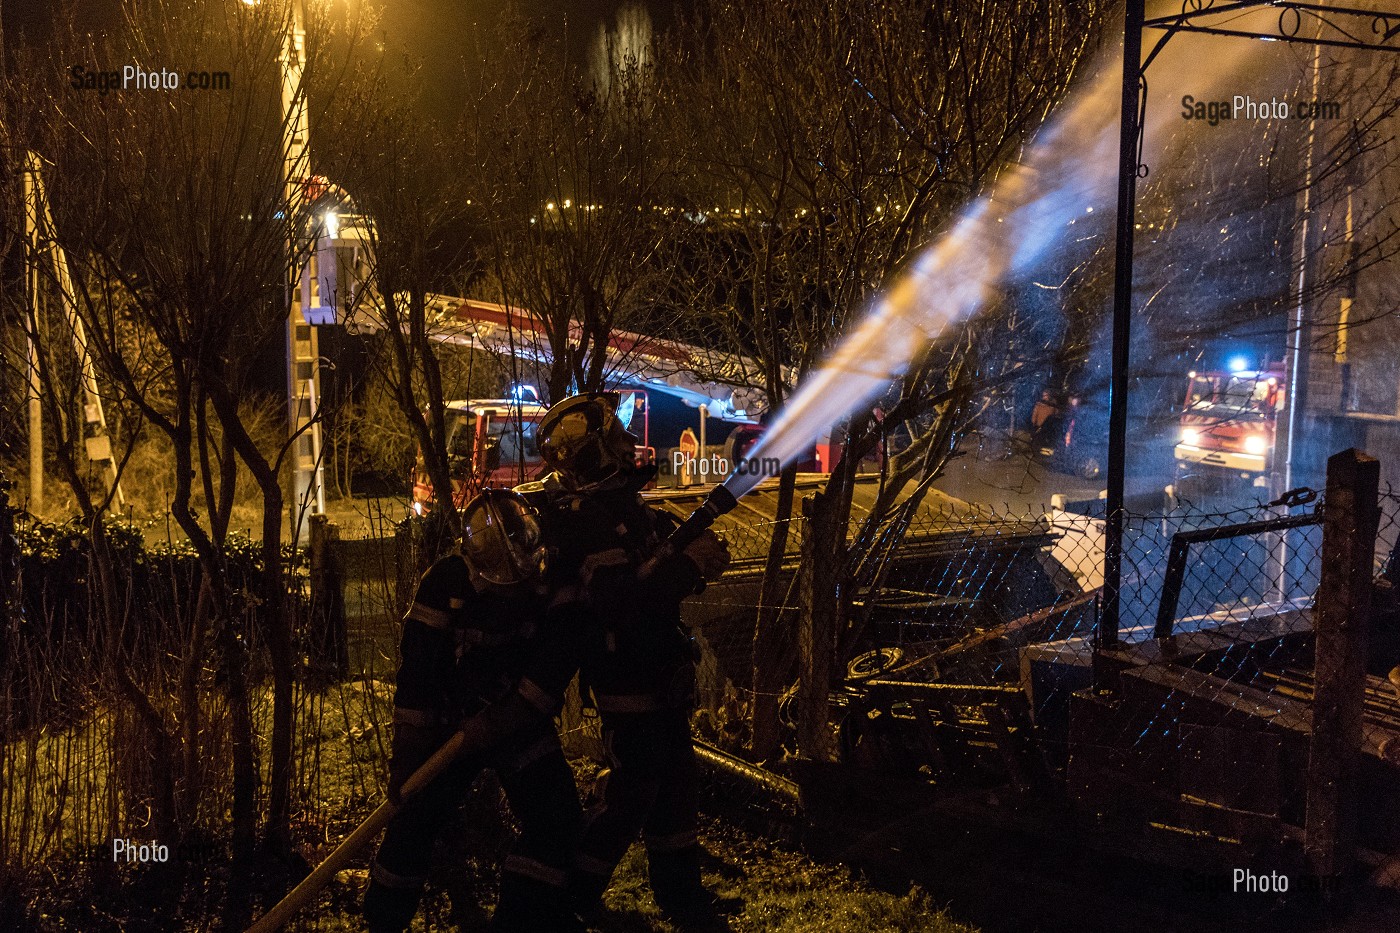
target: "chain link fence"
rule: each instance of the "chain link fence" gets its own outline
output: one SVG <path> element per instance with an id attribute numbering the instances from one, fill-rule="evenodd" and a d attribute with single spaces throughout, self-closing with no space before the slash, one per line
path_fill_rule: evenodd
<path id="1" fill-rule="evenodd" d="M 1126 517 L 1120 644 L 1096 659 L 1093 640 L 1101 603 L 1104 529 L 1103 502 L 1064 502 L 1032 512 L 976 507 L 930 492 L 917 508 L 865 534 L 842 589 L 833 683 L 821 699 L 831 741 L 821 756 L 938 791 L 1008 787 L 1021 794 L 1059 793 L 1101 815 L 1114 813 L 1215 838 L 1282 837 L 1306 822 L 1305 779 L 1315 686 L 1314 627 L 1323 562 L 1323 501 L 1214 510 L 1184 502 L 1139 509 Z M 802 517 L 778 521 L 772 504 L 756 493 L 718 525 L 735 558 L 729 572 L 683 609 L 699 650 L 699 701 L 694 730 L 713 796 L 761 815 L 771 831 L 803 823 L 799 728 L 809 700 L 796 689 L 804 652 L 818 650 L 803 633 L 809 609 L 799 574 L 808 525 Z M 126 812 L 151 781 L 139 761 L 121 759 L 117 749 L 136 746 L 140 725 L 104 692 L 81 665 L 100 648 L 91 634 L 65 623 L 47 640 L 20 645 L 18 628 L 7 632 L 12 652 L 48 652 L 7 668 L 0 843 L 15 869 L 112 836 L 111 812 Z M 297 683 L 295 819 L 328 843 L 381 794 L 403 582 L 388 520 L 372 541 L 344 545 L 350 679 L 340 684 Z M 1386 672 L 1400 660 L 1396 590 L 1378 586 L 1364 704 L 1364 781 L 1389 793 L 1371 807 L 1377 832 L 1394 833 L 1400 744 L 1400 699 Z M 1373 573 L 1399 585 L 1400 491 L 1380 494 Z M 199 692 L 209 697 L 202 724 L 208 746 L 222 748 L 229 713 L 217 700 L 217 672 L 204 672 Z M 597 722 L 574 702 L 562 726 L 569 747 L 596 751 Z M 41 731 L 19 720 L 40 696 L 67 698 L 73 714 L 56 709 Z M 212 832 L 227 802 L 224 782 L 213 780 L 198 802 Z M 34 592 L 15 555 L 9 556 L 6 599 L 12 603 Z M 171 638 L 171 651 L 190 633 L 172 601 L 170 623 L 136 634 Z M 260 734 L 267 727 L 270 699 L 261 689 L 253 699 Z M 685 515 L 696 503 L 677 493 L 654 501 Z M 869 500 L 858 498 L 849 533 L 857 539 Z M 139 675 L 174 684 L 179 671 L 154 669 Z M 210 759 L 203 770 L 223 774 L 229 763 Z M 794 512 L 818 484 L 798 488 Z M 63 622 L 46 609 L 27 618 Z M 146 656 L 171 656 L 153 641 Z M 780 569 L 764 583 L 770 560 Z"/>
<path id="2" fill-rule="evenodd" d="M 968 506 L 933 497 L 912 515 L 901 538 L 853 563 L 836 647 L 838 676 L 828 698 L 834 760 L 946 789 L 1006 787 L 1031 795 L 1050 789 L 1093 811 L 1233 840 L 1253 834 L 1281 838 L 1303 825 L 1314 669 L 1314 620 L 1323 563 L 1323 497 L 1306 493 L 1281 504 L 1219 509 L 1170 500 L 1126 515 L 1119 645 L 1095 659 L 1094 633 L 1101 609 L 1105 503 L 1056 501 L 1050 509 L 1028 513 Z M 778 607 L 761 612 L 762 566 L 744 561 L 687 609 L 702 655 L 697 736 L 736 757 L 764 762 L 770 772 L 791 773 L 790 761 L 810 753 L 798 746 L 801 701 L 795 680 L 804 643 L 804 608 L 796 560 L 801 545 L 789 545 Z M 1384 677 L 1397 649 L 1393 597 L 1379 590 L 1365 709 L 1369 780 L 1400 782 L 1380 748 L 1393 729 L 1400 750 L 1400 697 Z M 1384 491 L 1373 570 L 1395 576 L 1400 525 L 1400 494 Z M 786 804 L 771 786 L 740 780 L 737 767 L 711 768 L 727 799 L 776 810 Z M 775 523 L 731 521 L 723 533 L 741 556 L 765 549 Z M 778 744 L 762 747 L 761 709 L 777 702 Z M 800 542 L 805 521 L 794 518 L 787 533 Z M 1383 828 L 1398 841 L 1400 820 Z M 762 671 L 781 671 L 764 686 Z"/>
<path id="3" fill-rule="evenodd" d="M 1024 647 L 1050 645 L 1077 655 L 1089 651 L 1102 579 L 1104 522 L 1102 502 L 1063 503 L 1039 513 L 1015 513 L 988 508 L 952 509 L 936 501 L 917 515 L 897 547 L 879 556 L 878 582 L 849 593 L 842 665 L 852 683 L 879 677 L 986 686 L 1020 682 Z M 1191 630 L 1228 615 L 1266 614 L 1290 601 L 1305 605 L 1316 587 L 1320 527 L 1313 524 L 1192 544 L 1174 589 L 1176 630 Z M 787 522 L 790 542 L 778 594 L 786 602 L 773 610 L 780 634 L 768 655 L 755 655 L 763 567 L 740 558 L 723 580 L 687 606 L 687 616 L 702 647 L 702 706 L 710 717 L 723 714 L 723 704 L 751 700 L 751 671 L 796 652 L 801 615 L 796 575 L 803 520 Z M 1150 637 L 1156 624 L 1174 536 L 1281 518 L 1285 510 L 1264 508 L 1207 511 L 1182 507 L 1127 516 L 1122 619 L 1123 639 L 1129 643 Z M 727 525 L 722 533 L 740 556 L 764 550 L 776 526 L 775 521 Z"/>
<path id="4" fill-rule="evenodd" d="M 1379 499 L 1380 514 L 1376 546 L 1376 561 L 1378 574 L 1392 586 L 1400 586 L 1400 490 L 1387 486 L 1380 492 Z"/>

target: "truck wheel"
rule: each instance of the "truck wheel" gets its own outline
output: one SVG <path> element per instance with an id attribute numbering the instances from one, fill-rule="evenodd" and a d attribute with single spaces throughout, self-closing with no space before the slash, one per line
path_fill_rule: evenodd
<path id="1" fill-rule="evenodd" d="M 1208 481 L 1198 473 L 1179 470 L 1174 483 L 1174 493 L 1179 505 L 1198 506 L 1208 495 Z"/>
<path id="2" fill-rule="evenodd" d="M 849 680 L 860 681 L 871 679 L 897 666 L 904 657 L 903 649 L 895 647 L 886 647 L 862 654 L 852 659 L 848 664 L 847 676 Z"/>

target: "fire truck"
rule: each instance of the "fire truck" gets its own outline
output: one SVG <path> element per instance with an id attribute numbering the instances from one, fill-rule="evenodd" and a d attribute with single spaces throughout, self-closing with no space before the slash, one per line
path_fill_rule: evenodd
<path id="1" fill-rule="evenodd" d="M 1272 368 L 1256 371 L 1234 366 L 1229 372 L 1189 372 L 1180 423 L 1180 436 L 1175 448 L 1178 483 L 1192 479 L 1203 481 L 1247 480 L 1256 486 L 1266 485 L 1273 465 L 1277 417 L 1285 402 L 1284 373 Z"/>
<path id="2" fill-rule="evenodd" d="M 508 488 L 537 477 L 544 471 L 535 432 L 547 409 L 532 386 L 514 387 L 509 398 L 481 400 L 459 400 L 446 402 L 447 448 L 455 502 L 460 508 L 478 491 L 486 487 Z M 654 448 L 649 447 L 647 397 L 645 390 L 628 389 L 620 391 L 619 418 L 638 439 L 637 456 L 639 464 L 655 462 Z M 421 515 L 430 507 L 433 497 L 432 484 L 421 449 L 414 464 L 412 496 L 413 510 Z"/>

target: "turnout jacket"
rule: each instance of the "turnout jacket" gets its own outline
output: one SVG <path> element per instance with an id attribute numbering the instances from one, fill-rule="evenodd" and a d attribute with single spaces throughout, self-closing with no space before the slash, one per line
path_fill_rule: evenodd
<path id="1" fill-rule="evenodd" d="M 541 628 L 542 617 L 547 605 L 545 594 L 524 589 L 504 595 L 493 591 L 480 592 L 473 586 L 466 562 L 459 554 L 450 554 L 436 561 L 422 577 L 413 601 L 405 617 L 401 643 L 401 663 L 396 680 L 395 721 L 416 725 L 451 724 L 500 700 L 516 688 Z"/>
<path id="2" fill-rule="evenodd" d="M 646 506 L 638 492 L 650 477 L 641 475 L 627 488 L 587 496 L 570 492 L 553 475 L 515 488 L 539 511 L 551 557 L 547 577 L 548 605 L 543 609 L 515 691 L 462 724 L 470 748 L 489 747 L 541 717 L 553 717 L 561 707 L 566 689 L 580 668 L 602 712 L 608 712 L 608 698 L 625 697 L 624 706 L 655 708 L 674 692 L 678 673 L 689 672 L 693 657 L 689 637 L 680 626 L 680 602 L 703 586 L 701 572 L 689 558 L 680 553 L 663 562 L 645 581 L 635 571 L 678 522 L 665 513 Z"/>
<path id="3" fill-rule="evenodd" d="M 703 577 L 693 561 L 679 553 L 661 562 L 645 580 L 636 572 L 680 522 L 669 513 L 647 506 L 639 492 L 651 476 L 641 472 L 623 488 L 583 495 L 567 491 L 555 478 L 518 488 L 544 516 L 546 536 L 554 550 L 556 604 L 570 607 L 585 683 L 592 690 L 600 712 L 640 711 L 673 692 L 678 671 L 693 663 L 691 640 L 681 623 L 680 602 L 703 587 Z"/>

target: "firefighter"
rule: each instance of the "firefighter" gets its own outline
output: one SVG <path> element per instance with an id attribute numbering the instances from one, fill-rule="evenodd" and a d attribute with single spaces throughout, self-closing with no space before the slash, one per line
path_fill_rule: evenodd
<path id="1" fill-rule="evenodd" d="M 636 571 L 677 524 L 673 517 L 645 505 L 639 491 L 653 478 L 655 469 L 636 466 L 636 441 L 617 416 L 618 396 L 610 392 L 574 396 L 550 408 L 537 429 L 541 454 L 554 473 L 517 489 L 541 507 L 561 565 L 576 583 L 579 602 L 586 606 L 588 623 L 577 627 L 590 638 L 581 653 L 582 683 L 590 690 L 599 715 L 608 767 L 599 805 L 586 821 L 570 885 L 578 908 L 586 914 L 598 909 L 614 869 L 640 832 L 645 845 L 654 899 L 664 912 L 681 921 L 715 918 L 715 900 L 701 884 L 697 818 L 698 773 L 689 727 L 694 701 L 695 667 L 692 641 L 681 625 L 680 602 L 721 574 L 730 557 L 722 540 L 708 531 L 642 581 Z"/>
<path id="2" fill-rule="evenodd" d="M 502 490 L 486 490 L 463 511 L 464 531 L 460 549 L 436 562 L 422 578 L 403 625 L 402 662 L 397 675 L 389 795 L 396 803 L 405 780 L 432 755 L 462 720 L 516 695 L 524 666 L 537 648 L 548 595 L 542 580 L 547 557 L 537 516 L 521 496 Z M 512 722 L 512 728 L 469 750 L 435 781 L 404 802 L 388 828 L 372 865 L 363 911 L 371 933 L 406 930 L 416 912 L 428 870 L 435 837 L 484 767 L 494 768 L 522 832 L 513 851 L 502 866 L 500 897 L 491 928 L 504 931 L 581 930 L 564 894 L 582 816 L 576 786 L 550 716 L 544 715 Z"/>

